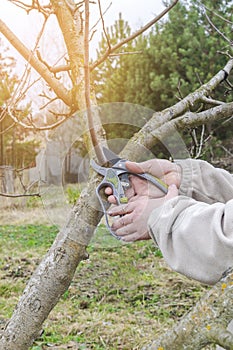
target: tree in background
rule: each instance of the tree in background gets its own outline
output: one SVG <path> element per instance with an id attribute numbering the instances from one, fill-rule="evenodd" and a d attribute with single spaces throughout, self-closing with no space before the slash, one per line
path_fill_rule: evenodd
<path id="1" fill-rule="evenodd" d="M 119 101 L 140 104 L 158 111 L 168 107 L 188 94 L 190 87 L 197 89 L 225 64 L 227 56 L 223 54 L 230 45 L 231 29 L 229 25 L 231 18 L 232 1 L 228 0 L 212 2 L 205 0 L 205 7 L 198 1 L 187 1 L 183 0 L 178 3 L 175 11 L 170 12 L 167 19 L 158 23 L 147 35 L 145 34 L 134 40 L 132 44 L 124 49 L 125 55 L 116 57 L 112 60 L 105 62 L 99 67 L 95 78 L 104 82 L 101 86 L 97 84 L 98 98 L 99 102 L 106 102 Z M 207 143 L 205 151 L 205 159 L 211 160 L 216 156 L 225 156 L 224 147 L 228 148 L 231 155 L 233 149 L 231 144 L 232 134 L 227 125 L 217 126 L 212 122 L 207 124 L 205 131 L 200 127 L 195 130 L 191 129 L 185 132 L 185 136 L 189 139 L 190 149 L 194 157 L 204 156 L 198 145 Z M 231 97 L 232 91 L 229 85 L 229 95 L 223 83 L 210 97 L 214 99 L 223 99 L 227 102 Z M 110 42 L 115 36 L 115 32 L 112 27 L 109 33 Z M 100 45 L 99 54 L 106 44 L 102 39 Z M 124 20 L 120 18 L 115 27 Z M 191 109 L 196 110 L 195 104 Z M 225 144 L 220 143 L 226 139 Z M 203 103 L 203 109 L 207 108 Z M 117 65 L 114 60 L 118 61 Z"/>
<path id="2" fill-rule="evenodd" d="M 18 77 L 13 73 L 15 65 L 15 60 L 13 57 L 9 56 L 8 49 L 4 48 L 0 40 L 2 50 L 0 53 L 0 123 L 0 166 L 10 166 L 16 169 L 18 169 L 32 166 L 35 162 L 35 157 L 37 153 L 37 149 L 39 146 L 39 141 L 35 140 L 34 135 L 30 135 L 29 131 L 13 121 L 10 117 L 6 109 L 7 101 L 9 101 L 14 93 L 19 81 Z M 19 107 L 16 104 L 14 112 L 19 120 L 20 120 L 28 115 L 30 110 L 30 105 Z"/>

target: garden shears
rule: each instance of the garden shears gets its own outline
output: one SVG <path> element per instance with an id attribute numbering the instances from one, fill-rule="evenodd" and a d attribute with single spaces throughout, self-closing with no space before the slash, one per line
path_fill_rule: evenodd
<path id="1" fill-rule="evenodd" d="M 117 205 L 124 204 L 128 202 L 125 192 L 131 186 L 129 176 L 132 175 L 136 176 L 148 181 L 154 185 L 158 188 L 165 194 L 167 193 L 168 189 L 167 185 L 157 178 L 147 173 L 143 173 L 139 174 L 130 172 L 126 167 L 125 164 L 127 160 L 120 157 L 106 147 L 103 147 L 103 152 L 107 160 L 109 167 L 101 166 L 93 160 L 89 163 L 96 172 L 104 177 L 100 184 L 96 187 L 96 193 L 104 214 L 107 227 L 112 236 L 119 240 L 120 239 L 113 231 L 110 226 L 108 217 L 107 210 L 109 204 L 107 200 L 104 199 L 103 195 L 101 195 L 101 190 L 109 186 L 112 190 L 112 195 L 115 197 Z"/>

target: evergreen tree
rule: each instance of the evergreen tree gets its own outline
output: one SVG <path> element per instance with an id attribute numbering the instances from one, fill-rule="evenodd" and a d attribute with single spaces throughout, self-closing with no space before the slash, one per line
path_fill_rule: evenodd
<path id="1" fill-rule="evenodd" d="M 178 3 L 175 9 L 169 13 L 169 17 L 167 21 L 157 26 L 155 30 L 150 33 L 149 46 L 149 53 L 154 63 L 154 68 L 151 74 L 151 87 L 154 92 L 154 98 L 160 97 L 160 102 L 159 109 L 162 109 L 174 103 L 177 98 L 174 92 L 178 91 L 183 97 L 191 91 L 199 87 L 201 83 L 207 80 L 225 64 L 227 58 L 217 53 L 226 47 L 227 43 L 213 27 L 208 22 L 199 1 L 183 1 Z M 220 1 L 204 3 L 209 3 L 209 8 L 214 9 L 208 13 L 217 28 L 230 38 L 230 27 L 228 23 L 216 15 L 217 13 L 226 19 L 229 15 L 229 9 L 232 1 Z"/>
<path id="2" fill-rule="evenodd" d="M 204 1 L 205 7 L 197 0 L 190 1 L 184 0 L 179 2 L 173 10 L 169 12 L 167 19 L 157 24 L 149 33 L 138 38 L 124 50 L 137 52 L 137 54 L 121 56 L 105 63 L 98 69 L 98 75 L 94 77 L 100 89 L 99 102 L 128 102 L 145 106 L 157 111 L 164 109 L 198 88 L 224 66 L 229 58 L 219 52 L 231 50 L 231 45 L 224 37 L 231 39 L 231 28 L 230 24 L 232 13 L 233 0 Z M 129 34 L 131 30 L 121 17 L 108 32 L 111 43 L 114 43 Z M 218 144 L 220 138 L 225 139 L 230 132 L 226 132 L 226 127 L 221 127 L 213 125 L 208 125 L 208 134 L 212 133 L 212 140 Z M 214 95 L 209 97 L 222 100 L 228 100 L 224 85 Z M 106 50 L 103 39 L 100 45 L 99 55 Z M 120 37 L 118 27 L 123 29 Z"/>
<path id="3" fill-rule="evenodd" d="M 127 85 L 123 83 L 128 69 L 128 63 L 127 56 L 126 52 L 133 52 L 133 47 L 132 43 L 125 46 L 116 52 L 108 60 L 104 61 L 100 67 L 93 73 L 93 78 L 95 82 L 96 88 L 95 90 L 100 103 L 105 102 L 115 102 L 124 101 L 127 90 Z M 107 37 L 108 35 L 110 45 L 113 46 L 122 40 L 126 38 L 131 34 L 131 30 L 128 22 L 124 21 L 120 12 L 119 17 L 113 25 L 106 29 Z M 108 44 L 104 35 L 103 34 L 99 45 L 99 49 L 97 51 L 97 55 L 100 56 L 108 49 Z"/>
<path id="4" fill-rule="evenodd" d="M 162 109 L 176 102 L 179 94 L 183 96 L 199 87 L 202 82 L 206 81 L 222 67 L 227 58 L 223 55 L 217 53 L 222 50 L 226 50 L 227 43 L 208 21 L 204 13 L 204 9 L 198 0 L 191 1 L 184 0 L 179 2 L 169 14 L 166 20 L 156 25 L 150 33 L 141 37 L 124 47 L 123 52 L 138 52 L 134 55 L 115 56 L 110 60 L 106 61 L 97 69 L 97 73 L 94 77 L 97 87 L 99 102 L 128 102 L 137 103 L 158 110 Z M 220 0 L 213 2 L 209 0 L 204 2 L 207 8 L 206 12 L 212 22 L 226 37 L 231 38 L 231 26 L 223 18 L 231 20 L 232 0 Z M 121 16 L 107 31 L 110 43 L 114 44 L 131 34 L 131 30 L 128 24 Z M 98 55 L 100 56 L 108 49 L 104 36 L 99 45 Z"/>

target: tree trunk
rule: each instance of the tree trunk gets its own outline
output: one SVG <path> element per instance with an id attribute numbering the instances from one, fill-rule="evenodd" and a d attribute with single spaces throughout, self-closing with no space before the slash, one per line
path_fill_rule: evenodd
<path id="1" fill-rule="evenodd" d="M 58 235 L 54 243 L 31 278 L 10 320 L 7 324 L 4 330 L 1 341 L 1 350 L 25 350 L 29 348 L 41 330 L 42 324 L 58 301 L 62 294 L 66 291 L 70 284 L 77 266 L 80 261 L 87 258 L 86 248 L 102 215 L 100 211 L 97 210 L 99 205 L 95 193 L 96 179 L 92 178 L 87 189 L 71 212 L 69 217 L 66 223 Z"/>
<path id="2" fill-rule="evenodd" d="M 209 344 L 218 344 L 224 347 L 224 349 L 231 350 L 233 349 L 233 334 L 227 331 L 227 326 L 233 318 L 233 305 L 232 301 L 233 293 L 233 268 L 227 272 L 227 274 L 209 291 L 205 295 L 191 311 L 191 312 L 182 319 L 176 327 L 169 331 L 151 344 L 143 348 L 143 350 L 194 350 L 199 350 Z"/>

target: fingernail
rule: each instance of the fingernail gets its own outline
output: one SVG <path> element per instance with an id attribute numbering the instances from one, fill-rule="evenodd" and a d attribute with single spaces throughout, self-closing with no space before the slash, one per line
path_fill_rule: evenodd
<path id="1" fill-rule="evenodd" d="M 175 184 L 171 184 L 169 187 L 173 189 L 177 188 Z"/>

